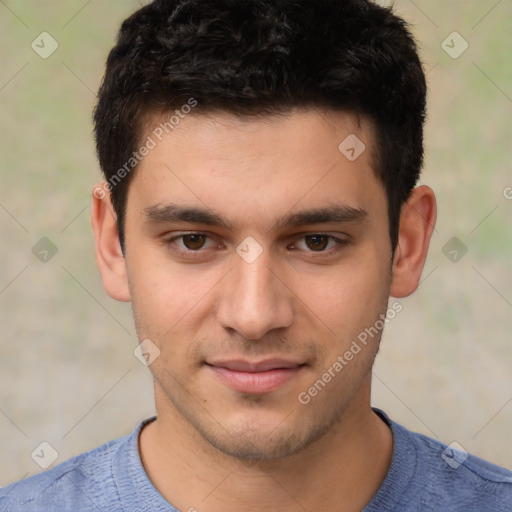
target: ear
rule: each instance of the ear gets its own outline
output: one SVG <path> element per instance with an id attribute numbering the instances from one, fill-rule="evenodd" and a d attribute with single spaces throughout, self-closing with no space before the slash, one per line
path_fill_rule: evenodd
<path id="1" fill-rule="evenodd" d="M 101 182 L 94 187 L 92 193 L 92 199 L 91 220 L 95 238 L 95 252 L 97 264 L 101 275 L 104 288 L 108 295 L 117 300 L 126 302 L 130 301 L 130 296 L 125 259 L 121 249 L 117 224 L 117 217 L 113 208 L 107 182 Z"/>
<path id="2" fill-rule="evenodd" d="M 397 298 L 405 297 L 411 294 L 417 289 L 426 259 L 432 233 L 435 225 L 437 212 L 436 199 L 433 190 L 426 186 L 419 186 L 412 191 L 408 200 L 402 207 L 400 219 L 398 242 L 393 259 L 392 279 L 390 291 L 390 295 Z"/>

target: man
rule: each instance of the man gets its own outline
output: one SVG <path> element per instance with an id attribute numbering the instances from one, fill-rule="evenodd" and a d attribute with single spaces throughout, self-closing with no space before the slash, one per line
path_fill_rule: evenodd
<path id="1" fill-rule="evenodd" d="M 428 186 L 415 187 L 423 163 L 422 132 L 425 115 L 425 81 L 415 44 L 402 19 L 367 0 L 160 0 L 143 7 L 124 22 L 116 45 L 109 56 L 94 118 L 99 162 L 107 180 L 93 190 L 92 220 L 96 241 L 96 257 L 107 293 L 116 300 L 131 301 L 141 349 L 154 378 L 157 416 L 144 422 L 131 434 L 0 491 L 0 511 L 315 511 L 504 511 L 512 508 L 512 472 L 407 430 L 370 405 L 371 370 L 386 320 L 400 305 L 388 297 L 407 297 L 418 287 L 436 217 L 435 195 Z"/>

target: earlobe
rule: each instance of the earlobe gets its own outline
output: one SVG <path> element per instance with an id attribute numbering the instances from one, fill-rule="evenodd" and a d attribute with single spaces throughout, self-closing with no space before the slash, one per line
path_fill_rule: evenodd
<path id="1" fill-rule="evenodd" d="M 95 238 L 95 253 L 97 263 L 105 290 L 111 297 L 117 300 L 126 302 L 130 301 L 130 296 L 127 275 L 126 263 L 119 240 L 116 215 L 111 203 L 110 194 L 106 183 L 100 183 L 94 187 L 92 197 L 91 220 Z"/>
<path id="2" fill-rule="evenodd" d="M 417 289 L 425 263 L 432 234 L 436 220 L 437 211 L 435 195 L 432 189 L 426 186 L 419 186 L 412 191 L 409 198 L 402 208 L 400 219 L 399 236 L 393 259 L 392 280 L 390 291 L 390 295 L 397 298 L 405 297 L 411 294 Z"/>

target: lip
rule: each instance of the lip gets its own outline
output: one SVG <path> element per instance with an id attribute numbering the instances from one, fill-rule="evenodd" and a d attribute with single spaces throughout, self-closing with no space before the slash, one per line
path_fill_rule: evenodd
<path id="1" fill-rule="evenodd" d="M 281 359 L 269 359 L 264 361 L 254 362 L 241 360 L 219 361 L 206 363 L 208 368 L 220 378 L 223 382 L 236 391 L 248 394 L 262 394 L 269 393 L 278 389 L 295 377 L 305 365 L 303 364 Z"/>

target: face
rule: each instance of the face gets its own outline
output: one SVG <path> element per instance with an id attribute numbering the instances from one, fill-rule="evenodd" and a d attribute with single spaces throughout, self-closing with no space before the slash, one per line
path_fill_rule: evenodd
<path id="1" fill-rule="evenodd" d="M 391 279 L 390 264 L 391 255 L 385 190 L 374 174 L 372 156 L 373 139 L 371 123 L 347 113 L 326 114 L 314 110 L 291 112 L 283 116 L 241 120 L 226 114 L 190 114 L 141 161 L 129 188 L 125 223 L 127 276 L 139 340 L 149 339 L 161 351 L 150 367 L 155 379 L 157 411 L 160 417 L 181 418 L 192 432 L 223 452 L 242 458 L 273 459 L 299 452 L 344 420 L 345 412 L 368 399 L 369 374 L 381 333 L 355 349 L 353 343 L 366 330 L 377 325 L 386 311 Z M 347 158 L 337 147 L 352 133 L 367 146 L 356 160 Z"/>

